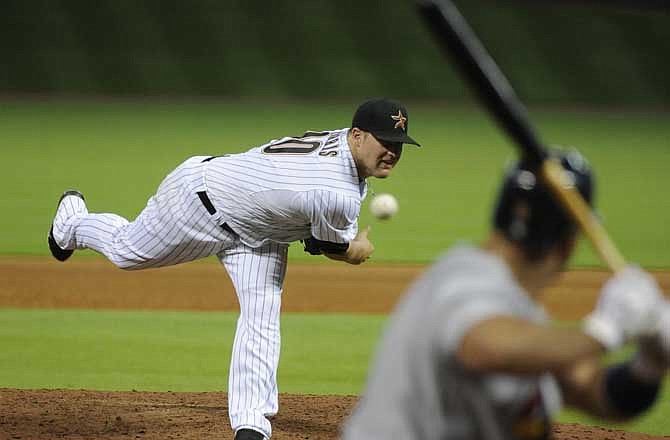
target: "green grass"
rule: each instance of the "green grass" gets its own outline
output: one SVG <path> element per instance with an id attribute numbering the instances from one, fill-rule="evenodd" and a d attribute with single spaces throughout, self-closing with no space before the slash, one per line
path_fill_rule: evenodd
<path id="1" fill-rule="evenodd" d="M 4 100 L 0 105 L 0 152 L 2 197 L 0 203 L 0 254 L 48 255 L 44 238 L 52 218 L 58 196 L 64 189 L 75 187 L 85 192 L 91 212 L 116 212 L 132 219 L 138 214 L 163 177 L 182 160 L 191 155 L 237 152 L 283 135 L 300 134 L 305 130 L 347 127 L 356 103 L 292 103 L 140 100 L 132 101 L 57 100 L 39 101 Z M 373 191 L 394 193 L 400 201 L 400 213 L 395 220 L 385 223 L 373 220 L 364 205 L 361 224 L 372 224 L 371 238 L 376 246 L 375 261 L 429 262 L 451 244 L 465 240 L 480 240 L 486 235 L 492 202 L 504 164 L 516 156 L 511 144 L 481 110 L 410 102 L 410 133 L 423 144 L 422 148 L 407 147 L 397 170 L 389 180 L 371 180 Z M 666 194 L 670 183 L 670 113 L 567 111 L 537 111 L 531 114 L 547 142 L 578 146 L 594 164 L 598 178 L 598 208 L 609 232 L 626 257 L 647 267 L 670 267 L 670 233 L 670 199 Z M 573 261 L 576 266 L 602 266 L 587 244 L 580 247 Z M 312 258 L 293 245 L 290 256 L 295 260 Z"/>
<path id="2" fill-rule="evenodd" d="M 16 310 L 0 309 L 0 347 L 0 387 L 33 388 L 78 388 L 108 390 L 203 391 L 227 389 L 228 368 L 237 315 L 232 313 L 185 312 L 128 312 L 45 310 Z M 378 337 L 384 318 L 317 314 L 283 314 L 282 319 L 282 361 L 278 376 L 282 391 L 291 393 L 352 394 L 359 393 L 370 354 Z"/>
<path id="3" fill-rule="evenodd" d="M 147 101 L 6 100 L 0 103 L 0 184 L 3 189 L 0 206 L 0 255 L 47 255 L 45 237 L 59 194 L 71 186 L 83 191 L 93 212 L 115 212 L 131 218 L 138 214 L 165 174 L 189 155 L 239 152 L 275 137 L 301 133 L 305 130 L 347 127 L 356 103 L 307 103 Z M 0 387 L 178 391 L 225 390 L 236 316 L 229 313 L 0 310 Z M 393 192 L 400 200 L 400 215 L 389 223 L 373 221 L 365 206 L 360 223 L 373 225 L 371 237 L 376 246 L 375 261 L 428 262 L 456 241 L 483 239 L 503 164 L 516 156 L 510 143 L 480 110 L 409 102 L 412 135 L 424 145 L 422 149 L 406 148 L 402 162 L 389 180 L 371 180 L 373 192 Z M 598 177 L 598 209 L 611 235 L 627 258 L 648 267 L 670 267 L 670 199 L 666 194 L 670 184 L 670 113 L 567 111 L 533 111 L 532 116 L 547 142 L 578 146 L 593 163 Z M 278 379 L 283 393 L 360 394 L 370 359 L 386 318 L 377 316 L 286 314 L 282 316 L 282 358 Z M 667 435 L 668 385 L 651 413 L 622 429 Z M 587 245 L 581 245 L 572 263 L 576 266 L 603 266 Z M 291 260 L 313 259 L 296 246 L 291 246 Z M 590 422 L 581 415 L 565 411 L 560 420 Z"/>
<path id="4" fill-rule="evenodd" d="M 665 385 L 658 400 L 653 408 L 639 417 L 630 422 L 617 424 L 617 423 L 606 422 L 587 416 L 582 413 L 572 410 L 564 410 L 558 418 L 558 421 L 568 423 L 578 423 L 596 426 L 608 426 L 614 429 L 643 433 L 654 435 L 667 435 L 670 431 L 670 424 L 667 417 L 667 409 L 670 402 L 668 396 L 669 388 L 667 378 Z"/>
<path id="5" fill-rule="evenodd" d="M 227 389 L 227 375 L 236 317 L 233 313 L 211 312 L 138 312 L 47 310 L 16 310 L 0 309 L 0 366 L 0 387 L 23 388 L 167 391 L 222 391 Z M 363 389 L 368 365 L 387 318 L 381 316 L 313 314 L 283 314 L 282 319 L 282 352 L 278 378 L 281 392 L 320 394 L 360 394 Z M 634 422 L 617 426 L 622 429 L 653 434 L 668 434 L 669 427 L 666 416 L 670 390 L 667 381 L 660 400 L 650 412 Z M 558 420 L 585 423 L 604 424 L 572 411 L 564 411 Z M 628 354 L 621 352 L 615 357 L 622 358 Z"/>

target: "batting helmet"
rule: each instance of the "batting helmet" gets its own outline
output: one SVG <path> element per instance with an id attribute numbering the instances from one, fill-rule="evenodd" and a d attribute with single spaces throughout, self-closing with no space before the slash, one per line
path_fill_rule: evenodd
<path id="1" fill-rule="evenodd" d="M 537 171 L 530 163 L 522 160 L 509 168 L 505 175 L 502 187 L 497 199 L 493 220 L 495 228 L 509 240 L 519 245 L 530 259 L 536 259 L 543 256 L 556 245 L 572 237 L 577 228 L 576 224 L 556 199 L 545 184 L 538 178 Z M 570 180 L 567 184 L 574 185 L 588 203 L 592 206 L 595 181 L 590 165 L 578 151 L 573 149 L 565 150 L 553 149 L 549 154 L 550 158 L 558 159 Z"/>

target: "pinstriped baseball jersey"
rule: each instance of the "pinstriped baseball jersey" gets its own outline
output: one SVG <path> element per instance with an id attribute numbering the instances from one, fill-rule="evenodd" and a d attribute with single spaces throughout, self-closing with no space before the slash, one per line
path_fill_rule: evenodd
<path id="1" fill-rule="evenodd" d="M 455 358 L 461 339 L 475 324 L 493 316 L 516 316 L 536 322 L 545 322 L 544 312 L 524 292 L 502 260 L 482 250 L 462 245 L 453 249 L 417 281 L 396 308 L 380 345 L 363 395 L 356 409 L 344 427 L 343 440 L 383 440 L 392 439 L 415 440 L 508 440 L 543 439 L 550 428 L 549 417 L 561 408 L 560 391 L 552 375 L 534 377 L 499 374 L 477 374 L 464 368 Z"/>
<path id="2" fill-rule="evenodd" d="M 130 270 L 169 266 L 215 255 L 226 269 L 233 283 L 240 307 L 230 363 L 228 392 L 230 424 L 234 431 L 250 429 L 269 439 L 273 433 L 269 417 L 278 412 L 277 372 L 280 350 L 280 313 L 289 242 L 306 239 L 306 251 L 357 264 L 365 260 L 375 248 L 362 234 L 349 254 L 349 244 L 357 238 L 359 210 L 367 192 L 366 177 L 387 177 L 400 158 L 403 143 L 420 145 L 407 134 L 408 114 L 403 104 L 387 99 L 371 99 L 361 104 L 355 112 L 350 129 L 306 133 L 302 136 L 280 138 L 242 153 L 219 156 L 195 156 L 187 159 L 168 174 L 138 217 L 131 221 L 112 213 L 90 213 L 79 192 L 67 193 L 61 199 L 48 236 L 49 247 L 55 258 L 64 262 L 74 249 L 91 249 L 104 255 L 118 267 Z"/>
<path id="3" fill-rule="evenodd" d="M 241 241 L 252 247 L 257 247 L 269 240 L 282 243 L 288 243 L 313 236 L 320 240 L 336 243 L 347 243 L 355 237 L 361 202 L 366 195 L 367 183 L 359 179 L 357 170 L 346 139 L 348 128 L 329 132 L 308 132 L 298 138 L 287 137 L 273 141 L 243 153 L 218 157 L 206 162 L 204 171 L 206 191 L 223 219 L 240 237 Z"/>
<path id="4" fill-rule="evenodd" d="M 289 242 L 312 237 L 334 243 L 348 243 L 356 236 L 358 215 L 368 187 L 365 180 L 360 180 L 347 140 L 347 129 L 317 133 L 309 132 L 299 138 L 282 138 L 243 153 L 216 157 L 196 156 L 189 158 L 168 174 L 138 217 L 133 222 L 113 213 L 89 213 L 83 200 L 75 196 L 66 197 L 60 205 L 52 226 L 54 238 L 61 249 L 91 249 L 101 253 L 120 268 L 134 270 L 173 265 L 215 255 L 230 275 L 240 304 L 240 316 L 237 323 L 229 373 L 229 416 L 233 429 L 251 428 L 270 438 L 272 430 L 268 417 L 278 412 L 277 370 L 280 350 L 280 311 Z"/>

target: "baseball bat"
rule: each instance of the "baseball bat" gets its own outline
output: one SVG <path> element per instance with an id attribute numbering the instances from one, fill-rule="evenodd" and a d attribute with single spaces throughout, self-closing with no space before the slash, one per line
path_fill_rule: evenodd
<path id="1" fill-rule="evenodd" d="M 554 160 L 548 158 L 547 151 L 530 121 L 527 111 L 504 75 L 458 10 L 450 0 L 416 0 L 420 15 L 428 26 L 442 50 L 456 62 L 465 78 L 480 100 L 518 147 L 522 155 L 539 169 L 541 177 L 564 207 L 579 225 L 594 247 L 596 251 L 611 270 L 615 272 L 623 268 L 626 262 L 599 221 L 581 195 L 574 187 L 562 184 L 569 181 L 562 166 Z"/>

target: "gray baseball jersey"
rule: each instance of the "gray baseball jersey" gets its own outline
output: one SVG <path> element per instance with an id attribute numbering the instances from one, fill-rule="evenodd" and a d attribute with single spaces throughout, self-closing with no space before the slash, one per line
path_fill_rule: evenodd
<path id="1" fill-rule="evenodd" d="M 539 439 L 548 433 L 550 416 L 561 408 L 560 390 L 551 374 L 534 377 L 501 374 L 477 374 L 467 370 L 456 360 L 455 353 L 464 334 L 477 323 L 490 317 L 502 315 L 522 317 L 539 323 L 546 319 L 544 312 L 520 287 L 503 261 L 476 247 L 460 246 L 454 248 L 435 264 L 412 286 L 391 317 L 371 370 L 366 388 L 355 410 L 343 428 L 343 440 L 440 440 L 451 439 L 466 440 Z"/>
<path id="2" fill-rule="evenodd" d="M 272 428 L 267 417 L 278 411 L 277 371 L 280 349 L 280 312 L 282 288 L 286 269 L 288 243 L 313 236 L 318 240 L 341 244 L 350 242 L 357 233 L 357 220 L 367 189 L 366 180 L 360 180 L 347 140 L 348 128 L 335 131 L 309 132 L 301 137 L 279 139 L 243 153 L 215 157 L 197 156 L 187 159 L 165 178 L 140 215 L 132 223 L 117 214 L 90 214 L 83 200 L 73 196 L 63 199 L 53 223 L 54 238 L 62 249 L 91 249 L 101 253 L 120 268 L 133 270 L 172 265 L 216 255 L 231 277 L 241 306 L 233 347 L 229 378 L 229 414 L 233 429 L 252 428 L 270 437 Z"/>

